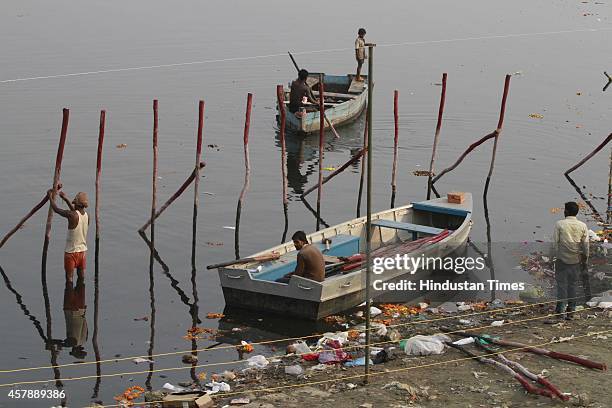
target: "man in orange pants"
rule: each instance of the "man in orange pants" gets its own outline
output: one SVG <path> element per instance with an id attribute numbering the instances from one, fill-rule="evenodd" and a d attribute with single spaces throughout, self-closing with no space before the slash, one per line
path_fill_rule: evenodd
<path id="1" fill-rule="evenodd" d="M 78 192 L 71 203 L 64 192 L 59 192 L 60 196 L 68 206 L 69 210 L 61 209 L 54 201 L 54 197 L 53 190 L 49 190 L 48 193 L 50 200 L 50 204 L 55 212 L 68 220 L 68 232 L 66 242 L 64 257 L 64 267 L 66 275 L 66 281 L 72 283 L 74 271 L 76 268 L 78 278 L 83 279 L 86 266 L 86 253 L 87 251 L 86 238 L 88 230 L 89 220 L 88 215 L 85 210 L 88 206 L 88 201 L 87 194 L 83 192 Z"/>

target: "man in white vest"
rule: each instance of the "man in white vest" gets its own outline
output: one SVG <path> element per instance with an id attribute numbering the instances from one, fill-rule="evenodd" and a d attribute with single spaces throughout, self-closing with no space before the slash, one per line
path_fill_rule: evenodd
<path id="1" fill-rule="evenodd" d="M 50 204 L 55 212 L 68 220 L 68 229 L 64 257 L 64 267 L 66 275 L 66 281 L 72 283 L 74 271 L 76 268 L 78 278 L 83 280 L 86 267 L 86 254 L 87 250 L 86 239 L 88 230 L 89 220 L 88 215 L 85 210 L 88 206 L 88 198 L 86 193 L 82 192 L 78 192 L 71 203 L 64 192 L 59 192 L 59 195 L 64 201 L 68 205 L 69 209 L 65 210 L 58 207 L 54 200 L 53 190 L 49 190 L 48 193 L 50 200 Z"/>

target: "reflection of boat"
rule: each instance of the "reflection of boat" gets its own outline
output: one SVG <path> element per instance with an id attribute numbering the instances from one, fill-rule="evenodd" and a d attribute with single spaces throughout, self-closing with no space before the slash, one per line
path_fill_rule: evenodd
<path id="1" fill-rule="evenodd" d="M 325 115 L 329 121 L 335 126 L 349 123 L 356 119 L 364 109 L 367 99 L 367 79 L 363 82 L 358 82 L 354 80 L 354 75 L 330 75 L 324 74 Z M 289 90 L 285 88 L 285 96 L 286 128 L 295 132 L 308 133 L 318 132 L 320 128 L 320 117 L 318 109 L 312 111 L 308 110 L 303 116 L 299 117 L 292 113 L 287 108 L 289 97 Z M 316 98 L 319 96 L 319 73 L 310 73 L 306 83 L 311 87 Z M 329 128 L 329 123 L 325 121 L 324 129 Z"/>
<path id="2" fill-rule="evenodd" d="M 361 267 L 333 275 L 328 275 L 322 283 L 293 275 L 287 284 L 274 281 L 295 269 L 297 253 L 293 243 L 285 243 L 254 255 L 261 255 L 271 252 L 279 252 L 281 258 L 261 264 L 250 263 L 219 268 L 219 276 L 227 305 L 277 313 L 315 320 L 350 308 L 365 300 L 365 268 Z M 446 197 L 416 203 L 372 214 L 372 249 L 374 256 L 381 251 L 390 251 L 385 256 L 393 257 L 395 253 L 406 254 L 410 256 L 444 257 L 465 246 L 472 223 L 471 219 L 472 203 L 471 194 L 466 194 L 464 204 L 448 204 Z M 366 217 L 361 217 L 308 235 L 309 241 L 319 247 L 325 255 L 332 257 L 346 257 L 365 252 L 365 232 Z M 407 270 L 387 270 L 383 275 L 377 275 L 376 279 L 385 281 L 406 274 Z M 322 240 L 332 240 L 326 246 Z"/>
<path id="3" fill-rule="evenodd" d="M 288 187 L 298 196 L 304 192 L 304 187 L 308 182 L 310 176 L 314 174 L 314 181 L 316 179 L 318 160 L 318 138 L 307 137 L 307 136 L 297 134 L 285 138 L 286 148 L 286 163 Z M 361 135 L 363 132 L 363 120 L 357 120 L 342 130 L 340 139 L 336 139 L 331 133 L 327 133 L 324 147 L 325 152 L 346 153 L 346 160 L 348 160 L 361 149 L 363 144 Z M 279 132 L 276 132 L 276 137 L 275 144 L 280 150 L 281 144 Z M 357 163 L 354 168 L 357 169 Z"/>

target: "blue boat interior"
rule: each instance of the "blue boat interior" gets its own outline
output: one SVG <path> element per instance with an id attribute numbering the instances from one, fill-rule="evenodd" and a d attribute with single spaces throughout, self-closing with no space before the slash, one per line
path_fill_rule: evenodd
<path id="1" fill-rule="evenodd" d="M 294 250 L 283 255 L 277 260 L 264 264 L 263 269 L 259 272 L 253 274 L 254 279 L 270 281 L 274 281 L 295 270 L 297 263 L 297 252 L 299 251 Z M 340 257 L 347 257 L 359 253 L 359 248 L 360 238 L 357 236 L 353 236 L 345 234 L 340 234 L 331 238 L 330 248 L 326 250 L 326 245 L 320 242 L 313 243 L 325 255 Z"/>

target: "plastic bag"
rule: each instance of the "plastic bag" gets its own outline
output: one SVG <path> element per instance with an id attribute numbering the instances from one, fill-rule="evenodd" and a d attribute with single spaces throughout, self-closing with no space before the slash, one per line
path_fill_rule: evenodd
<path id="1" fill-rule="evenodd" d="M 285 368 L 285 372 L 286 374 L 299 376 L 299 375 L 303 374 L 304 370 L 303 369 L 300 365 L 293 365 L 291 366 L 286 366 Z"/>
<path id="2" fill-rule="evenodd" d="M 269 361 L 262 355 L 255 355 L 246 360 L 247 366 L 256 368 L 261 369 L 265 368 L 269 363 Z"/>
<path id="3" fill-rule="evenodd" d="M 404 341 L 400 342 L 400 346 L 403 348 L 405 353 L 409 355 L 424 355 L 441 354 L 444 350 L 444 343 L 452 340 L 446 335 L 439 334 L 430 336 L 418 335 L 412 337 Z"/>

